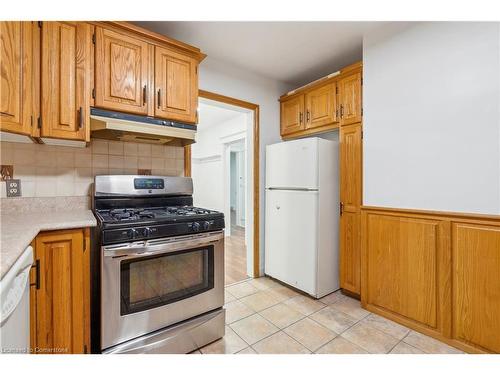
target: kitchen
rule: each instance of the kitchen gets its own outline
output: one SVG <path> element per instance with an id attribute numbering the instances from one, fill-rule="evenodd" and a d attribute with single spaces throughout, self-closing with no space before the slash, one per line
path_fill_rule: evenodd
<path id="1" fill-rule="evenodd" d="M 187 22 L 47 21 L 2 22 L 2 115 L 1 119 L 2 211 L 1 247 L 2 317 L 2 348 L 30 348 L 43 353 L 339 353 L 500 353 L 499 294 L 500 231 L 499 30 L 498 23 L 421 22 L 417 23 L 323 23 L 309 27 L 278 24 Z M 193 206 L 190 145 L 196 141 L 197 107 L 202 92 L 251 110 L 255 116 L 253 146 L 247 153 L 253 161 L 252 238 L 253 266 L 247 280 L 224 286 L 224 228 L 229 224 L 221 212 Z M 249 47 L 252 33 L 262 33 L 281 41 L 284 34 L 307 40 L 323 32 L 341 33 L 358 46 L 319 68 L 306 70 L 300 58 L 286 67 L 272 65 L 274 45 L 264 45 L 258 58 L 245 58 L 253 70 L 237 64 L 242 47 L 232 46 L 233 60 L 224 61 L 216 47 L 227 27 Z M 465 104 L 477 110 L 456 115 Z M 295 80 L 284 79 L 295 70 Z"/>

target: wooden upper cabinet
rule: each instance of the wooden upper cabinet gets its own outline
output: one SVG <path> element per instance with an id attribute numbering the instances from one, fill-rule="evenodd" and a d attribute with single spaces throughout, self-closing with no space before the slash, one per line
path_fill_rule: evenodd
<path id="1" fill-rule="evenodd" d="M 291 94 L 285 94 L 280 98 L 281 106 L 281 135 L 285 138 L 292 138 L 308 136 L 336 129 L 341 125 L 348 125 L 362 122 L 362 88 L 362 63 L 358 62 L 340 70 L 339 74 L 323 78 L 296 90 Z M 300 122 L 300 114 L 303 114 L 303 120 Z"/>
<path id="2" fill-rule="evenodd" d="M 362 121 L 361 88 L 361 72 L 357 72 L 340 79 L 338 82 L 339 91 L 340 117 L 341 125 L 345 125 L 357 123 Z"/>
<path id="3" fill-rule="evenodd" d="M 93 62 L 92 55 L 92 31 L 93 27 L 89 24 L 81 22 L 44 22 L 42 26 L 41 71 L 41 85 L 42 89 L 41 104 L 41 111 L 42 123 L 41 136 L 46 137 L 90 141 L 90 116 L 91 74 Z"/>
<path id="4" fill-rule="evenodd" d="M 148 101 L 150 101 L 152 65 L 152 46 L 145 41 L 101 27 L 96 27 L 95 66 L 95 107 L 137 114 L 148 115 Z"/>
<path id="5" fill-rule="evenodd" d="M 185 122 L 196 122 L 196 115 L 198 99 L 198 82 L 197 67 L 198 63 L 195 59 L 168 49 L 155 46 L 155 116 Z"/>
<path id="6" fill-rule="evenodd" d="M 32 332 L 35 332 L 35 336 L 32 340 L 32 344 L 39 349 L 41 353 L 54 353 L 46 350 L 57 349 L 62 351 L 55 354 L 76 353 L 84 353 L 90 351 L 90 261 L 88 245 L 89 241 L 89 229 L 74 229 L 62 231 L 43 232 L 38 235 L 35 242 L 35 256 L 39 269 L 39 287 L 31 290 L 34 295 L 35 304 L 31 306 L 32 312 Z"/>
<path id="7" fill-rule="evenodd" d="M 282 136 L 290 134 L 295 133 L 304 129 L 304 95 L 298 95 L 298 96 L 290 98 L 285 99 L 281 101 L 281 134 Z"/>
<path id="8" fill-rule="evenodd" d="M 33 74 L 37 59 L 33 52 L 34 46 L 33 29 L 37 27 L 33 22 L 0 22 L 0 70 L 1 74 L 0 93 L 0 130 L 22 134 L 31 135 L 32 131 L 32 125 L 36 120 L 33 110 L 33 102 L 35 87 Z"/>
<path id="9" fill-rule="evenodd" d="M 336 84 L 333 82 L 306 92 L 305 97 L 306 116 L 305 117 L 305 128 L 308 129 L 322 127 L 337 122 L 336 109 L 337 106 L 336 101 Z"/>

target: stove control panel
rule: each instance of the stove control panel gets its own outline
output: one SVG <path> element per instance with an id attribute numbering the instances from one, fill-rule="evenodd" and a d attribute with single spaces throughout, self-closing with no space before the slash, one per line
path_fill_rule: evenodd
<path id="1" fill-rule="evenodd" d="M 139 227 L 116 229 L 105 229 L 103 232 L 103 244 L 117 243 L 145 239 L 149 239 L 182 235 L 201 232 L 220 230 L 224 228 L 224 218 L 219 219 L 204 220 L 189 222 L 183 222 L 170 224 L 154 225 Z"/>
<path id="2" fill-rule="evenodd" d="M 214 228 L 216 220 L 208 220 L 206 221 L 200 221 L 189 223 L 188 222 L 188 227 L 191 232 L 196 232 L 212 230 L 220 228 Z"/>

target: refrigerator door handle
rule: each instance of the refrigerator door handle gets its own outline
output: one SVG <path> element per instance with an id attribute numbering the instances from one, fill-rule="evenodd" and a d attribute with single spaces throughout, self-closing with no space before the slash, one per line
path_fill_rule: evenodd
<path id="1" fill-rule="evenodd" d="M 286 187 L 270 187 L 266 189 L 271 191 L 276 190 L 283 190 L 300 191 L 318 191 L 318 189 L 316 188 L 304 188 Z"/>

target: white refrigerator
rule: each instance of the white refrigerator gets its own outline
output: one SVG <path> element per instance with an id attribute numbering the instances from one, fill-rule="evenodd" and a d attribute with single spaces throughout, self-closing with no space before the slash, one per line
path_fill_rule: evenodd
<path id="1" fill-rule="evenodd" d="M 339 289 L 339 155 L 338 142 L 315 138 L 305 138 L 266 146 L 266 197 L 265 244 L 265 273 L 270 276 L 307 293 L 317 299 Z"/>

